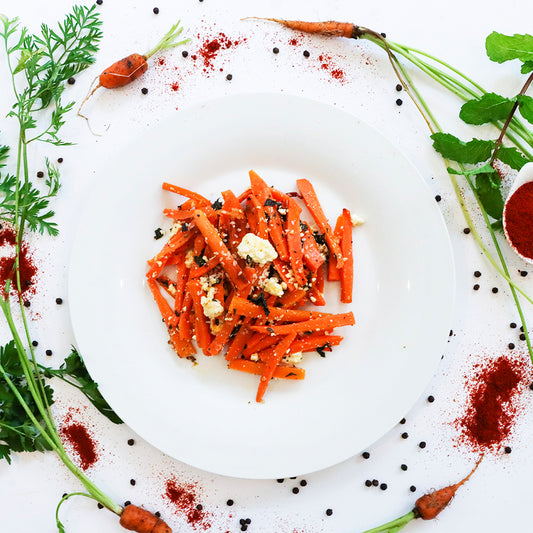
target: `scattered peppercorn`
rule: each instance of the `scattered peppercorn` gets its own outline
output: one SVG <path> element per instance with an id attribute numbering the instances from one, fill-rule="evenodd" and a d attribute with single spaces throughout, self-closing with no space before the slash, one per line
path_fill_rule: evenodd
<path id="1" fill-rule="evenodd" d="M 102 509 L 104 508 L 103 504 L 99 503 L 97 505 L 98 509 Z"/>
<path id="2" fill-rule="evenodd" d="M 402 418 L 399 423 L 401 424 L 405 424 L 406 422 L 406 418 Z"/>
<path id="3" fill-rule="evenodd" d="M 305 486 L 307 485 L 307 481 L 305 480 L 301 480 L 300 482 L 300 486 L 304 487 Z"/>
<path id="4" fill-rule="evenodd" d="M 154 7 L 153 9 L 153 13 L 155 14 L 159 14 L 159 9 L 158 7 Z"/>
<path id="5" fill-rule="evenodd" d="M 231 81 L 233 77 L 232 74 L 227 74 L 226 76 L 226 80 Z"/>
<path id="6" fill-rule="evenodd" d="M 511 323 L 510 324 L 510 328 L 514 329 L 515 328 L 517 327 L 517 324 L 513 322 Z"/>
<path id="7" fill-rule="evenodd" d="M 30 308 L 31 303 L 28 301 L 24 301 L 24 306 L 28 308 L 29 306 Z"/>
<path id="8" fill-rule="evenodd" d="M 426 447 L 426 443 L 425 441 L 421 441 L 419 444 L 419 447 L 423 449 L 424 448 Z"/>
<path id="9" fill-rule="evenodd" d="M 521 339 L 519 340 L 525 341 L 526 339 L 526 335 L 523 333 L 521 333 L 519 337 Z"/>
<path id="10" fill-rule="evenodd" d="M 512 452 L 512 448 L 510 446 L 506 446 L 504 449 L 504 450 L 506 454 L 510 454 Z"/>
<path id="11" fill-rule="evenodd" d="M 407 439 L 408 438 L 408 434 L 409 433 L 405 432 L 401 434 L 401 438 L 403 439 Z"/>
<path id="12" fill-rule="evenodd" d="M 148 94 L 148 89 L 145 87 L 144 86 L 141 90 L 141 93 L 144 95 Z"/>
<path id="13" fill-rule="evenodd" d="M 386 33 L 383 33 L 382 31 L 381 36 L 384 38 L 386 38 Z"/>
<path id="14" fill-rule="evenodd" d="M 533 392 L 533 382 L 532 382 L 529 387 L 531 391 L 532 390 Z"/>
<path id="15" fill-rule="evenodd" d="M 411 485 L 410 487 L 410 491 L 413 492 L 415 492 L 417 490 L 416 487 L 417 486 Z"/>
<path id="16" fill-rule="evenodd" d="M 75 79 L 74 77 L 70 77 L 67 81 L 68 84 L 71 85 L 75 84 Z"/>
<path id="17" fill-rule="evenodd" d="M 292 492 L 294 494 L 298 494 L 299 492 L 299 488 L 297 487 L 293 487 Z"/>
<path id="18" fill-rule="evenodd" d="M 158 511 L 157 510 L 154 514 L 154 517 L 155 515 L 158 519 L 159 518 L 161 517 L 161 513 Z"/>
<path id="19" fill-rule="evenodd" d="M 36 175 L 37 175 L 38 178 L 40 178 L 44 177 L 44 172 L 42 171 L 38 171 Z"/>
<path id="20" fill-rule="evenodd" d="M 331 516 L 333 514 L 333 510 L 330 508 L 328 508 L 325 513 L 327 516 Z"/>
<path id="21" fill-rule="evenodd" d="M 384 491 L 385 490 L 387 490 L 388 486 L 386 483 L 381 483 L 380 485 L 380 489 Z"/>
<path id="22" fill-rule="evenodd" d="M 435 400 L 435 399 L 433 395 L 429 395 L 427 399 L 427 400 L 429 403 L 433 403 Z"/>
<path id="23" fill-rule="evenodd" d="M 62 298 L 56 298 L 56 301 L 55 299 L 56 304 L 61 305 L 63 302 Z"/>
<path id="24" fill-rule="evenodd" d="M 370 487 L 372 486 L 372 481 L 367 479 L 365 482 L 365 486 Z"/>
<path id="25" fill-rule="evenodd" d="M 229 506 L 233 506 L 234 504 L 234 500 L 232 499 L 228 499 L 226 502 L 227 505 Z"/>
<path id="26" fill-rule="evenodd" d="M 278 479 L 277 480 L 278 483 L 283 483 L 284 481 L 284 479 L 282 478 L 280 478 Z"/>
<path id="27" fill-rule="evenodd" d="M 400 106 L 404 103 L 403 102 L 402 99 L 397 99 L 396 102 L 397 105 Z"/>
<path id="28" fill-rule="evenodd" d="M 439 202 L 443 199 L 442 198 L 440 195 L 436 195 L 435 198 L 436 201 Z"/>
<path id="29" fill-rule="evenodd" d="M 469 234 L 471 232 L 470 228 L 466 227 L 468 228 L 464 228 L 463 231 L 464 234 Z"/>
<path id="30" fill-rule="evenodd" d="M 272 51 L 273 51 L 274 54 L 278 54 L 279 52 L 279 48 L 275 47 L 274 47 Z"/>
<path id="31" fill-rule="evenodd" d="M 96 4 L 98 5 L 102 5 L 103 4 L 103 0 L 96 0 Z"/>
<path id="32" fill-rule="evenodd" d="M 408 468 L 406 464 L 402 464 L 401 466 L 401 470 L 406 471 Z"/>
<path id="33" fill-rule="evenodd" d="M 515 348 L 515 344 L 513 343 L 509 343 L 508 346 L 508 348 L 512 350 L 513 349 Z"/>
<path id="34" fill-rule="evenodd" d="M 32 342 L 32 346 L 37 347 L 38 345 L 38 341 L 34 340 Z"/>
<path id="35" fill-rule="evenodd" d="M 188 55 L 188 51 L 184 50 L 183 52 L 182 50 L 182 57 L 186 58 Z"/>
<path id="36" fill-rule="evenodd" d="M 493 287 L 492 289 L 492 293 L 494 293 L 494 294 L 498 293 L 498 289 L 497 287 Z"/>
<path id="37" fill-rule="evenodd" d="M 134 479 L 130 479 L 130 485 L 135 486 L 136 484 L 136 480 Z"/>
<path id="38" fill-rule="evenodd" d="M 475 271 L 474 274 L 475 277 L 477 278 L 481 277 L 482 273 L 479 271 Z"/>
<path id="39" fill-rule="evenodd" d="M 124 507 L 126 507 L 130 505 L 131 505 L 131 501 L 128 500 L 124 502 Z"/>
<path id="40" fill-rule="evenodd" d="M 528 272 L 526 271 L 522 271 L 524 270 L 520 271 L 520 275 L 523 277 L 527 276 L 528 274 Z"/>
<path id="41" fill-rule="evenodd" d="M 396 91 L 400 92 L 401 90 L 402 92 L 403 86 L 401 84 L 397 84 L 396 87 Z"/>
<path id="42" fill-rule="evenodd" d="M 450 330 L 449 335 L 450 337 L 453 336 L 453 330 Z"/>
<path id="43" fill-rule="evenodd" d="M 134 439 L 129 439 L 127 442 L 127 443 L 129 446 L 133 446 L 135 442 Z"/>
<path id="44" fill-rule="evenodd" d="M 476 291 L 479 290 L 480 286 L 479 284 L 474 284 L 473 289 L 474 290 Z"/>
<path id="45" fill-rule="evenodd" d="M 48 349 L 45 352 L 45 353 L 47 356 L 51 356 L 52 354 L 52 350 Z"/>
<path id="46" fill-rule="evenodd" d="M 197 510 L 199 511 L 203 510 L 203 508 L 202 504 L 197 504 L 196 507 Z"/>
<path id="47" fill-rule="evenodd" d="M 377 487 L 379 485 L 379 481 L 377 479 L 373 479 L 375 480 L 372 480 L 372 485 Z"/>
<path id="48" fill-rule="evenodd" d="M 57 160 L 58 163 L 62 163 L 63 162 L 63 158 L 61 157 L 60 156 Z"/>
<path id="49" fill-rule="evenodd" d="M 369 459 L 370 457 L 370 453 L 366 451 L 362 453 L 362 457 L 365 459 Z"/>
<path id="50" fill-rule="evenodd" d="M 304 50 L 303 52 L 303 56 L 307 58 L 310 57 L 310 52 L 308 50 Z"/>

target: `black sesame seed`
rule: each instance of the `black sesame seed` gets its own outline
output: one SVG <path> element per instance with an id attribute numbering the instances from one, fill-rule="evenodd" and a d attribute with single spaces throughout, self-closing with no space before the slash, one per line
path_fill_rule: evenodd
<path id="1" fill-rule="evenodd" d="M 510 328 L 514 329 L 515 328 L 517 327 L 517 324 L 513 322 L 511 323 L 510 324 Z"/>
<path id="2" fill-rule="evenodd" d="M 400 468 L 402 469 L 400 470 L 406 471 L 408 468 L 406 464 L 402 464 Z"/>
<path id="3" fill-rule="evenodd" d="M 45 353 L 47 356 L 51 356 L 52 354 L 52 350 L 48 349 L 45 352 Z"/>
<path id="4" fill-rule="evenodd" d="M 403 86 L 401 84 L 397 84 L 396 87 L 396 91 L 400 92 L 401 90 L 402 92 Z"/>
<path id="5" fill-rule="evenodd" d="M 380 485 L 380 489 L 383 490 L 387 490 L 388 486 L 386 483 L 381 483 Z"/>
<path id="6" fill-rule="evenodd" d="M 402 418 L 399 423 L 401 424 L 405 424 L 406 422 L 406 418 Z"/>
<path id="7" fill-rule="evenodd" d="M 373 479 L 372 481 L 372 485 L 376 487 L 379 485 L 379 481 L 377 479 Z"/>
<path id="8" fill-rule="evenodd" d="M 463 231 L 464 234 L 469 234 L 471 230 L 469 229 L 471 228 L 466 227 L 468 228 L 464 228 Z"/>
<path id="9" fill-rule="evenodd" d="M 44 172 L 42 171 L 38 171 L 36 175 L 37 175 L 38 178 L 40 178 L 44 177 Z"/>
<path id="10" fill-rule="evenodd" d="M 498 293 L 498 289 L 497 287 L 493 287 L 492 289 L 492 293 L 494 293 L 494 294 Z"/>
<path id="11" fill-rule="evenodd" d="M 155 14 L 159 14 L 159 9 L 158 7 L 154 7 L 153 9 L 153 13 Z"/>
<path id="12" fill-rule="evenodd" d="M 299 492 L 299 488 L 297 487 L 293 487 L 292 492 L 294 494 L 298 494 Z"/>
<path id="13" fill-rule="evenodd" d="M 310 52 L 308 50 L 304 50 L 303 52 L 303 56 L 307 58 L 310 57 Z"/>
<path id="14" fill-rule="evenodd" d="M 515 344 L 513 343 L 509 343 L 508 346 L 508 348 L 512 350 L 513 349 L 515 348 Z"/>
<path id="15" fill-rule="evenodd" d="M 410 488 L 410 492 L 415 492 L 417 490 L 416 487 L 417 486 L 411 485 Z"/>
<path id="16" fill-rule="evenodd" d="M 419 447 L 423 449 L 424 448 L 426 447 L 426 443 L 425 441 L 421 441 L 419 444 Z"/>
<path id="17" fill-rule="evenodd" d="M 480 286 L 479 284 L 474 284 L 473 289 L 474 290 L 476 291 L 479 290 Z"/>
<path id="18" fill-rule="evenodd" d="M 443 199 L 442 198 L 440 195 L 436 195 L 435 198 L 436 201 L 439 202 Z"/>
<path id="19" fill-rule="evenodd" d="M 279 52 L 279 48 L 275 47 L 274 47 L 272 51 L 273 51 L 274 54 L 278 54 Z"/>
<path id="20" fill-rule="evenodd" d="M 58 163 L 62 163 L 63 162 L 63 158 L 61 157 L 60 156 L 57 160 Z"/>
<path id="21" fill-rule="evenodd" d="M 38 341 L 34 340 L 33 342 L 32 340 L 32 346 L 37 347 L 38 345 Z"/>
<path id="22" fill-rule="evenodd" d="M 408 434 L 409 433 L 405 432 L 401 434 L 401 438 L 403 439 L 407 439 L 408 438 Z"/>
<path id="23" fill-rule="evenodd" d="M 504 451 L 506 454 L 510 454 L 512 452 L 512 448 L 510 446 L 506 446 L 504 449 Z"/>
<path id="24" fill-rule="evenodd" d="M 290 479 L 296 479 L 296 476 L 292 477 L 288 478 Z"/>
<path id="25" fill-rule="evenodd" d="M 481 277 L 482 273 L 479 271 L 475 271 L 474 274 L 475 277 L 477 278 Z"/>
<path id="26" fill-rule="evenodd" d="M 523 333 L 521 333 L 519 337 L 520 340 L 525 341 L 526 339 L 526 335 Z"/>
<path id="27" fill-rule="evenodd" d="M 97 504 L 98 509 L 102 509 L 105 507 L 100 503 Z"/>
<path id="28" fill-rule="evenodd" d="M 27 308 L 31 306 L 31 303 L 28 301 L 24 301 L 24 307 L 28 307 Z"/>
<path id="29" fill-rule="evenodd" d="M 136 484 L 136 480 L 134 479 L 130 479 L 130 485 L 135 486 Z"/>
<path id="30" fill-rule="evenodd" d="M 300 486 L 304 487 L 305 486 L 307 485 L 307 481 L 305 480 L 301 480 L 300 482 Z"/>
<path id="31" fill-rule="evenodd" d="M 226 76 L 226 80 L 231 81 L 233 77 L 232 74 L 227 74 Z"/>
<path id="32" fill-rule="evenodd" d="M 397 99 L 396 102 L 397 105 L 400 106 L 404 103 L 403 102 L 402 99 Z"/>
<path id="33" fill-rule="evenodd" d="M 135 442 L 134 439 L 129 439 L 127 442 L 127 443 L 129 446 L 133 446 Z"/>
<path id="34" fill-rule="evenodd" d="M 56 301 L 55 299 L 56 304 L 61 305 L 63 302 L 62 298 L 56 298 Z"/>
<path id="35" fill-rule="evenodd" d="M 141 93 L 144 95 L 148 94 L 148 89 L 145 87 L 144 86 L 141 90 Z"/>
<path id="36" fill-rule="evenodd" d="M 226 505 L 231 506 L 235 505 L 234 504 L 234 500 L 233 499 L 229 499 L 226 501 Z"/>
<path id="37" fill-rule="evenodd" d="M 331 516 L 333 514 L 333 510 L 330 508 L 328 508 L 325 513 L 327 516 Z"/>
<path id="38" fill-rule="evenodd" d="M 433 395 L 429 395 L 427 399 L 427 400 L 429 403 L 433 403 L 435 400 L 435 399 Z"/>
<path id="39" fill-rule="evenodd" d="M 362 457 L 365 459 L 369 459 L 370 457 L 370 453 L 366 451 L 362 453 Z"/>
<path id="40" fill-rule="evenodd" d="M 365 486 L 370 487 L 372 486 L 372 481 L 370 480 L 366 480 L 365 482 Z"/>
<path id="41" fill-rule="evenodd" d="M 284 479 L 282 478 L 280 478 L 278 479 L 277 480 L 278 483 L 283 483 L 284 481 Z"/>

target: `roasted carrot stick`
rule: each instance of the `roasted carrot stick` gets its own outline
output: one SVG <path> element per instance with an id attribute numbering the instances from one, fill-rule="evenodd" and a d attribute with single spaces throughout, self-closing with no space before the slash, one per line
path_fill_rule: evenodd
<path id="1" fill-rule="evenodd" d="M 254 331 L 269 333 L 275 335 L 286 335 L 291 332 L 302 333 L 308 331 L 330 330 L 339 327 L 351 325 L 355 325 L 355 320 L 352 312 L 337 314 L 333 314 L 323 317 L 308 320 L 284 325 L 258 326 L 249 326 Z"/>
<path id="2" fill-rule="evenodd" d="M 286 236 L 290 262 L 294 276 L 300 286 L 306 285 L 307 281 L 304 270 L 303 259 L 303 253 L 302 240 L 300 234 L 301 230 L 300 225 L 300 217 L 301 209 L 293 198 L 290 197 L 288 207 Z"/>
<path id="3" fill-rule="evenodd" d="M 245 359 L 236 359 L 231 361 L 228 365 L 230 369 L 238 370 L 257 375 L 263 375 L 266 370 L 266 364 L 261 362 L 256 362 Z M 305 369 L 296 367 L 282 365 L 278 365 L 274 371 L 273 377 L 276 378 L 298 380 L 303 380 L 305 377 Z"/>
<path id="4" fill-rule="evenodd" d="M 352 303 L 353 283 L 353 257 L 352 234 L 351 214 L 348 209 L 343 209 L 342 218 L 343 217 L 341 247 L 342 253 L 344 260 L 344 264 L 342 265 L 340 277 L 341 285 L 341 296 L 340 298 L 342 303 Z"/>

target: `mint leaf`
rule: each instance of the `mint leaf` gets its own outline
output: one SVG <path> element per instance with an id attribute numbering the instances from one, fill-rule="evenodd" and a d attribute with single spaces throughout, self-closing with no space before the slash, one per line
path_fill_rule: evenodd
<path id="1" fill-rule="evenodd" d="M 434 149 L 438 152 L 445 158 L 461 163 L 468 163 L 473 164 L 483 162 L 489 159 L 496 142 L 489 140 L 484 140 L 474 139 L 468 142 L 464 142 L 452 135 L 446 133 L 438 132 L 431 135 Z"/>
<path id="2" fill-rule="evenodd" d="M 519 105 L 519 109 L 521 114 L 528 122 L 533 123 L 533 98 L 529 96 L 525 95 L 518 95 L 517 98 Z"/>
<path id="3" fill-rule="evenodd" d="M 465 123 L 479 125 L 498 120 L 506 119 L 510 113 L 514 104 L 513 100 L 506 98 L 495 93 L 486 93 L 480 98 L 471 100 L 465 103 L 462 107 L 459 116 Z"/>
<path id="4" fill-rule="evenodd" d="M 533 60 L 528 61 L 524 62 L 521 68 L 521 73 L 523 74 L 527 74 L 533 71 Z"/>
<path id="5" fill-rule="evenodd" d="M 496 158 L 503 163 L 508 165 L 512 168 L 516 170 L 520 170 L 529 160 L 515 147 L 511 147 L 501 146 L 498 150 Z"/>
<path id="6" fill-rule="evenodd" d="M 518 59 L 523 62 L 528 62 L 533 61 L 533 36 L 528 34 L 515 34 L 511 36 L 505 35 L 497 32 L 493 32 L 486 38 L 486 51 L 489 58 L 493 61 L 500 63 L 510 60 Z"/>
<path id="7" fill-rule="evenodd" d="M 448 166 L 447 171 L 451 174 L 470 176 L 479 174 L 484 173 L 491 174 L 497 171 L 488 163 L 476 168 L 467 170 L 457 170 Z"/>
<path id="8" fill-rule="evenodd" d="M 497 173 L 485 173 L 476 175 L 475 184 L 475 189 L 481 203 L 488 214 L 488 215 L 497 220 L 501 219 L 503 215 L 503 211 L 504 203 L 500 187 L 501 179 Z"/>

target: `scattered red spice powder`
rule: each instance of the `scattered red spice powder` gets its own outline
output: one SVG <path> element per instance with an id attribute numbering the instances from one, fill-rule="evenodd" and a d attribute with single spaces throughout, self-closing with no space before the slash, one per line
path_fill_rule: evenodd
<path id="1" fill-rule="evenodd" d="M 8 279 L 11 280 L 11 287 L 15 292 L 16 286 L 16 279 L 14 266 L 15 262 L 15 254 L 16 234 L 14 228 L 7 226 L 2 226 L 0 233 L 0 246 L 7 248 L 0 260 L 0 287 L 4 287 Z M 35 293 L 35 284 L 37 280 L 38 269 L 35 263 L 31 252 L 27 243 L 22 243 L 19 258 L 19 271 L 21 287 L 20 295 L 27 299 Z"/>
<path id="2" fill-rule="evenodd" d="M 342 69 L 337 67 L 334 62 L 333 58 L 330 56 L 325 54 L 321 54 L 318 58 L 320 64 L 320 68 L 326 71 L 336 80 L 343 82 L 345 81 L 345 73 Z"/>
<path id="3" fill-rule="evenodd" d="M 244 37 L 231 39 L 225 34 L 220 31 L 217 35 L 205 37 L 200 48 L 196 53 L 191 55 L 192 61 L 200 60 L 203 66 L 204 74 L 214 70 L 214 61 L 221 51 L 236 47 L 245 42 L 248 39 Z M 203 36 L 197 35 L 199 41 Z"/>
<path id="4" fill-rule="evenodd" d="M 533 259 L 533 182 L 527 182 L 518 188 L 510 197 L 507 202 L 504 214 L 504 224 L 505 230 L 510 240 L 518 253 L 527 258 Z"/>
<path id="5" fill-rule="evenodd" d="M 74 452 L 78 457 L 81 468 L 86 470 L 94 465 L 99 457 L 97 451 L 96 442 L 84 425 L 74 419 L 70 411 L 65 420 L 65 425 L 60 428 L 60 436 L 65 439 Z"/>
<path id="6" fill-rule="evenodd" d="M 185 517 L 188 523 L 192 526 L 194 530 L 207 530 L 212 527 L 207 514 L 198 500 L 198 490 L 196 486 L 190 483 L 178 483 L 177 479 L 172 478 L 166 481 L 165 488 L 165 495 L 172 503 L 177 512 Z"/>
<path id="7" fill-rule="evenodd" d="M 174 91 L 178 91 L 179 87 L 179 86 L 178 82 L 173 82 L 171 85 L 171 89 Z"/>
<path id="8" fill-rule="evenodd" d="M 520 406 L 520 393 L 526 385 L 527 365 L 522 361 L 501 356 L 482 364 L 477 365 L 475 374 L 466 385 L 469 395 L 466 412 L 457 422 L 457 428 L 461 431 L 460 438 L 461 444 L 465 444 L 474 451 L 482 453 L 497 450 L 501 443 L 510 437 Z"/>

